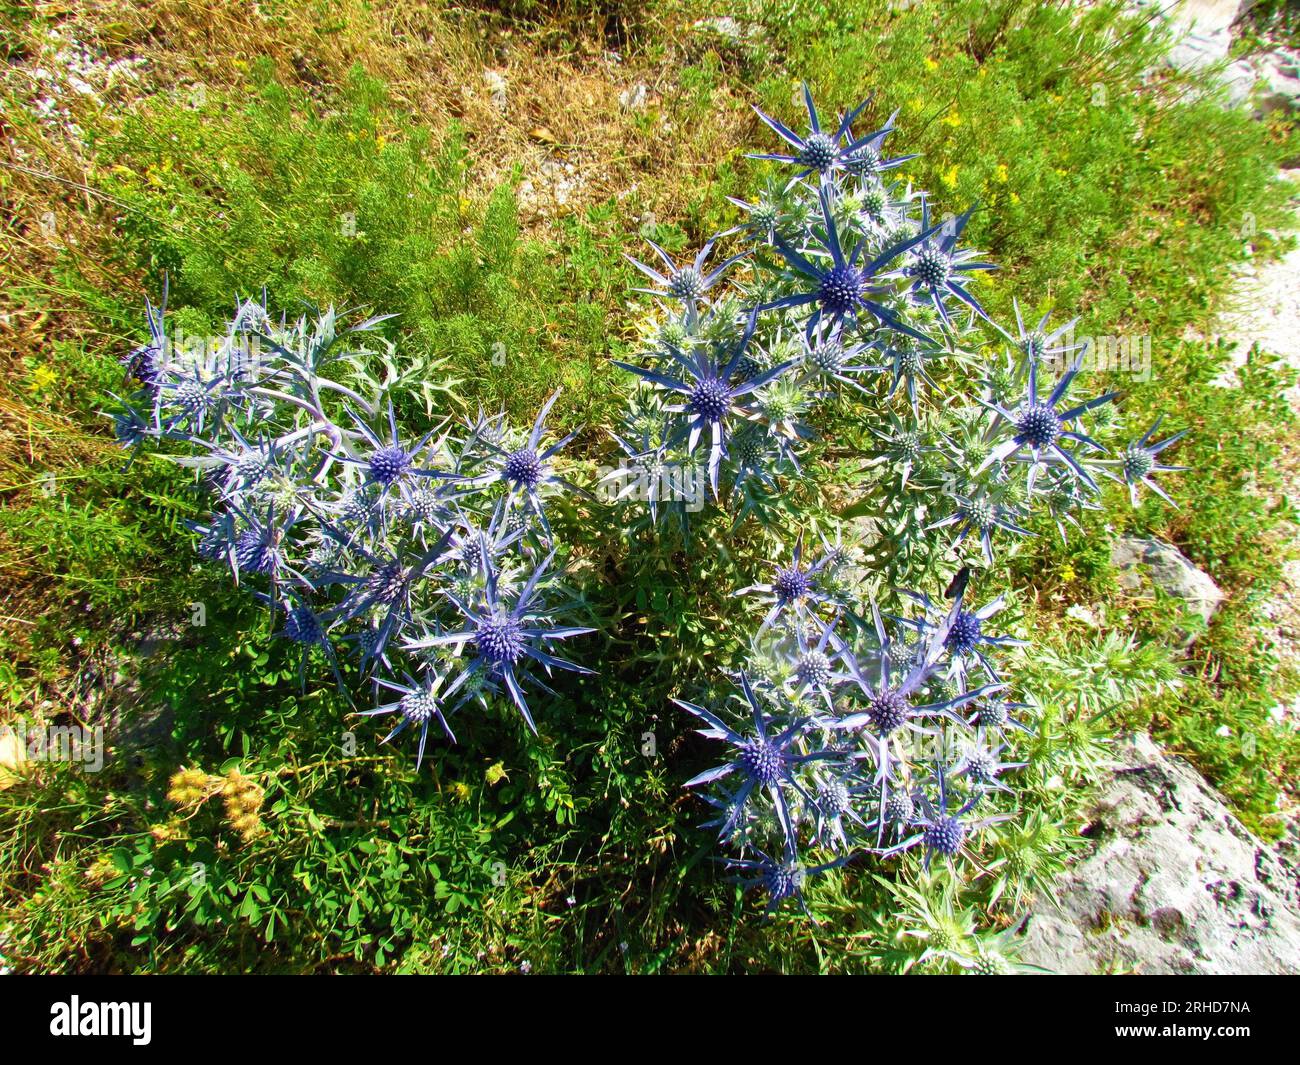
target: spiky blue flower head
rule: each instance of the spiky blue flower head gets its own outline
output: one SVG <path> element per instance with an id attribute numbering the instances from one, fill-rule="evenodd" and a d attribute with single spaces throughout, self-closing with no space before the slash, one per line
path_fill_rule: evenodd
<path id="1" fill-rule="evenodd" d="M 675 297 L 684 301 L 690 301 L 698 299 L 703 293 L 705 289 L 705 280 L 700 271 L 692 266 L 685 266 L 674 271 L 669 278 L 668 290 Z"/>
<path id="2" fill-rule="evenodd" d="M 1152 471 L 1156 463 L 1156 458 L 1151 452 L 1135 443 L 1131 443 L 1126 447 L 1121 456 L 1121 471 L 1125 480 L 1131 484 L 1139 481 Z"/>
<path id="3" fill-rule="evenodd" d="M 990 699 L 981 703 L 978 710 L 976 719 L 981 728 L 1000 729 L 1007 725 L 1009 721 L 1009 710 L 1005 701 L 1000 699 Z"/>
<path id="4" fill-rule="evenodd" d="M 1128 444 L 1114 464 L 1119 466 L 1119 479 L 1128 487 L 1131 503 L 1136 507 L 1139 497 L 1139 487 L 1144 485 L 1172 505 L 1177 505 L 1155 481 L 1152 475 L 1156 473 L 1185 470 L 1186 467 L 1164 464 L 1159 456 L 1163 451 L 1177 442 L 1188 432 L 1184 429 L 1158 442 L 1152 442 L 1152 438 L 1164 419 L 1162 414 L 1142 437 Z M 1108 476 L 1115 477 L 1109 471 L 1105 470 Z"/>
<path id="5" fill-rule="evenodd" d="M 310 607 L 304 604 L 298 604 L 287 609 L 283 632 L 284 636 L 294 642 L 311 646 L 321 645 L 327 642 L 325 631 L 320 619 Z"/>
<path id="6" fill-rule="evenodd" d="M 399 710 L 405 720 L 413 725 L 424 725 L 435 715 L 438 709 L 438 704 L 436 699 L 427 689 L 421 688 L 404 694 L 399 701 Z"/>
<path id="7" fill-rule="evenodd" d="M 697 302 L 719 281 L 730 266 L 746 257 L 747 252 L 729 258 L 711 270 L 707 270 L 705 265 L 714 247 L 714 241 L 709 241 L 690 263 L 679 267 L 662 247 L 652 241 L 648 242 L 664 266 L 661 272 L 628 256 L 628 261 L 658 287 L 635 290 L 654 295 L 668 295 L 684 304 L 688 321 L 693 325 L 698 323 Z"/>
<path id="8" fill-rule="evenodd" d="M 841 317 L 854 311 L 861 304 L 868 280 L 862 270 L 850 263 L 845 262 L 835 265 L 821 277 L 818 293 L 818 298 L 823 308 L 833 316 Z"/>
<path id="9" fill-rule="evenodd" d="M 1034 448 L 1045 448 L 1055 443 L 1061 434 L 1062 428 L 1061 419 L 1050 405 L 1036 403 L 1028 406 L 1020 412 L 1015 425 L 1018 440 Z"/>
<path id="10" fill-rule="evenodd" d="M 844 815 L 852 809 L 852 796 L 848 787 L 842 780 L 834 777 L 823 780 L 818 789 L 816 797 L 816 805 L 829 816 L 836 817 Z"/>
<path id="11" fill-rule="evenodd" d="M 140 446 L 149 434 L 149 427 L 137 411 L 132 409 L 113 414 L 115 438 L 122 447 L 132 448 Z"/>
<path id="12" fill-rule="evenodd" d="M 965 838 L 966 832 L 965 826 L 956 816 L 946 815 L 940 817 L 926 827 L 922 841 L 927 850 L 951 857 L 957 854 Z"/>
<path id="13" fill-rule="evenodd" d="M 798 655 L 795 665 L 795 675 L 800 684 L 815 688 L 821 688 L 827 685 L 832 676 L 832 665 L 827 655 L 813 646 Z"/>
<path id="14" fill-rule="evenodd" d="M 809 570 L 796 563 L 790 566 L 778 568 L 772 582 L 772 588 L 779 604 L 783 605 L 799 601 L 809 596 L 815 588 L 815 577 Z"/>
<path id="15" fill-rule="evenodd" d="M 390 606 L 402 600 L 408 585 L 408 574 L 402 562 L 398 558 L 377 559 L 365 579 L 365 589 L 374 603 Z"/>
<path id="16" fill-rule="evenodd" d="M 884 818 L 891 824 L 904 826 L 910 824 L 915 816 L 915 804 L 911 794 L 906 788 L 900 788 L 890 792 L 886 798 L 883 808 Z"/>
<path id="17" fill-rule="evenodd" d="M 503 611 L 481 616 L 477 623 L 474 640 L 476 650 L 493 668 L 500 669 L 513 666 L 524 655 L 525 643 L 522 624 L 517 617 Z"/>
<path id="18" fill-rule="evenodd" d="M 410 492 L 406 499 L 407 516 L 411 521 L 432 524 L 436 523 L 443 514 L 443 504 L 436 492 L 430 489 L 421 487 Z"/>
<path id="19" fill-rule="evenodd" d="M 447 699 L 480 677 L 495 690 L 503 685 L 531 732 L 537 731 L 523 691 L 523 682 L 536 679 L 529 672 L 529 665 L 534 661 L 550 672 L 556 668 L 588 675 L 594 671 L 550 654 L 547 644 L 594 631 L 590 627 L 555 626 L 542 599 L 543 578 L 554 557 L 554 550 L 535 569 L 521 589 L 514 593 L 501 587 L 495 569 L 485 564 L 480 570 L 481 586 L 468 598 L 451 591 L 443 591 L 461 613 L 463 629 L 449 633 L 437 630 L 404 643 L 408 652 L 433 647 L 452 647 L 458 653 L 467 646 L 473 647 L 473 656 L 442 694 Z"/>
<path id="20" fill-rule="evenodd" d="M 691 413 L 708 422 L 715 423 L 721 420 L 731 407 L 732 389 L 718 378 L 701 380 L 695 384 L 688 396 L 687 407 Z"/>
<path id="21" fill-rule="evenodd" d="M 873 173 L 900 165 L 912 156 L 884 160 L 880 157 L 885 138 L 893 131 L 896 115 L 891 117 L 883 127 L 862 137 L 853 137 L 852 125 L 865 109 L 869 101 L 843 116 L 832 132 L 824 131 L 808 86 L 804 84 L 803 93 L 810 129 L 808 135 L 800 136 L 776 119 L 755 108 L 758 117 L 788 145 L 788 152 L 755 154 L 751 158 L 789 163 L 802 169 L 795 179 L 816 173 L 823 182 L 832 180 L 838 169 L 858 175 Z"/>
<path id="22" fill-rule="evenodd" d="M 535 490 L 541 480 L 543 472 L 542 464 L 537 451 L 533 448 L 525 446 L 509 453 L 506 457 L 501 470 L 502 479 L 530 491 Z"/>
<path id="23" fill-rule="evenodd" d="M 264 575 L 273 573 L 277 569 L 278 558 L 272 529 L 266 528 L 251 528 L 240 532 L 235 541 L 235 560 L 239 569 L 245 572 Z"/>
<path id="24" fill-rule="evenodd" d="M 398 480 L 412 467 L 412 455 L 398 445 L 390 445 L 375 451 L 370 457 L 368 471 L 370 478 L 381 485 L 388 487 Z"/>
<path id="25" fill-rule="evenodd" d="M 765 873 L 764 884 L 771 904 L 776 905 L 788 898 L 797 897 L 802 887 L 805 877 L 805 869 L 796 861 L 791 860 L 773 865 Z"/>
<path id="26" fill-rule="evenodd" d="M 786 764 L 784 752 L 764 736 L 759 736 L 746 741 L 740 748 L 739 760 L 744 773 L 757 784 L 763 787 L 775 786 L 786 774 Z"/>
<path id="27" fill-rule="evenodd" d="M 877 733 L 882 736 L 888 736 L 906 723 L 911 708 L 906 697 L 896 690 L 888 689 L 876 693 L 869 698 L 866 712 Z"/>
<path id="28" fill-rule="evenodd" d="M 960 611 L 951 626 L 944 644 L 954 653 L 960 655 L 970 654 L 976 647 L 982 635 L 982 620 L 972 611 Z"/>
<path id="29" fill-rule="evenodd" d="M 909 270 L 909 274 L 925 285 L 934 288 L 941 286 L 947 281 L 951 273 L 951 257 L 937 247 L 925 247 L 918 252 Z"/>

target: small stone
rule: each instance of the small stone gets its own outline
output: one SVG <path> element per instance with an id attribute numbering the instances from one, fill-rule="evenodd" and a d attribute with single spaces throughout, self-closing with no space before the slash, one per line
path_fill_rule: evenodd
<path id="1" fill-rule="evenodd" d="M 1161 541 L 1123 537 L 1112 546 L 1112 563 L 1119 572 L 1119 584 L 1128 593 L 1139 594 L 1150 584 L 1165 594 L 1182 601 L 1208 625 L 1226 597 L 1209 575 L 1196 567 L 1174 547 Z M 1186 633 L 1184 643 L 1185 647 L 1193 642 L 1196 634 Z"/>

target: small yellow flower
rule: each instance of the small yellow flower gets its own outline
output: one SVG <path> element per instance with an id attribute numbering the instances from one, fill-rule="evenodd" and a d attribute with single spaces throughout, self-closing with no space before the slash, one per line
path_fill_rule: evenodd
<path id="1" fill-rule="evenodd" d="M 471 796 L 471 790 L 465 782 L 458 781 L 451 786 L 450 790 L 453 798 L 460 803 L 468 802 Z"/>
<path id="2" fill-rule="evenodd" d="M 39 392 L 44 391 L 58 382 L 58 375 L 48 364 L 41 364 L 36 367 L 32 374 L 32 379 L 29 389 L 33 392 Z"/>
<path id="3" fill-rule="evenodd" d="M 946 171 L 941 174 L 941 181 L 950 188 L 955 188 L 958 180 L 959 166 L 955 163 Z"/>
<path id="4" fill-rule="evenodd" d="M 942 120 L 943 123 L 951 127 L 956 127 L 962 125 L 962 118 L 958 113 L 952 112 L 944 117 Z"/>
<path id="5" fill-rule="evenodd" d="M 1018 204 L 1022 201 L 1020 197 L 1016 192 L 1011 192 L 1009 197 L 1012 204 Z"/>
<path id="6" fill-rule="evenodd" d="M 1065 582 L 1072 582 L 1077 576 L 1076 572 L 1070 563 L 1066 562 L 1062 567 L 1060 573 L 1061 579 Z"/>
<path id="7" fill-rule="evenodd" d="M 995 173 L 996 179 L 1001 183 L 1005 184 L 1009 179 L 1009 170 L 1006 164 L 999 163 L 996 168 Z"/>
<path id="8" fill-rule="evenodd" d="M 940 64 L 928 55 L 924 60 L 924 64 L 927 70 L 932 71 L 937 70 Z"/>
<path id="9" fill-rule="evenodd" d="M 509 779 L 502 762 L 498 761 L 489 767 L 485 773 L 485 781 L 490 786 L 494 786 L 504 779 Z"/>

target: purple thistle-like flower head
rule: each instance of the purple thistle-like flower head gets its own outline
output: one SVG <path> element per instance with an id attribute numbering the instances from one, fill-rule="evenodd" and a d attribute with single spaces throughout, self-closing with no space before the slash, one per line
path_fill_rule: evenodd
<path id="1" fill-rule="evenodd" d="M 820 173 L 829 171 L 840 155 L 840 148 L 835 139 L 826 133 L 816 132 L 805 138 L 802 149 L 797 157 L 800 164 Z"/>
<path id="2" fill-rule="evenodd" d="M 861 304 L 866 281 L 863 272 L 851 263 L 843 262 L 832 267 L 822 278 L 818 292 L 818 297 L 823 307 L 833 315 L 849 314 Z"/>
<path id="3" fill-rule="evenodd" d="M 798 896 L 805 877 L 805 871 L 796 861 L 789 861 L 784 863 L 772 865 L 766 872 L 763 878 L 763 883 L 768 893 L 771 904 L 775 904 L 787 898 Z"/>
<path id="4" fill-rule="evenodd" d="M 985 728 L 1001 728 L 1007 724 L 1009 717 L 1008 709 L 1006 703 L 998 699 L 990 699 L 980 704 L 978 712 L 978 724 Z"/>
<path id="5" fill-rule="evenodd" d="M 800 683 L 815 688 L 821 688 L 831 680 L 832 668 L 829 658 L 821 651 L 814 649 L 811 649 L 800 655 L 795 666 L 795 674 Z"/>
<path id="6" fill-rule="evenodd" d="M 852 806 L 852 797 L 847 786 L 840 780 L 832 778 L 823 782 L 818 789 L 816 801 L 818 806 L 827 814 L 831 816 L 839 816 L 849 812 Z"/>
<path id="7" fill-rule="evenodd" d="M 982 634 L 982 622 L 976 614 L 968 611 L 960 611 L 954 621 L 945 640 L 945 644 L 954 654 L 965 655 L 973 651 Z"/>
<path id="8" fill-rule="evenodd" d="M 765 738 L 754 738 L 745 742 L 740 753 L 740 761 L 744 771 L 749 777 L 764 787 L 769 787 L 778 783 L 782 778 L 785 768 L 783 752 L 775 745 Z"/>
<path id="9" fill-rule="evenodd" d="M 239 569 L 246 572 L 260 574 L 269 574 L 275 570 L 277 559 L 269 530 L 247 529 L 239 534 L 235 543 L 235 559 Z"/>
<path id="10" fill-rule="evenodd" d="M 326 635 L 318 617 L 308 606 L 299 604 L 288 610 L 283 631 L 283 635 L 294 642 L 309 645 L 320 645 L 326 643 Z"/>
<path id="11" fill-rule="evenodd" d="M 931 245 L 921 248 L 917 253 L 915 259 L 910 268 L 910 274 L 929 287 L 936 288 L 947 282 L 951 272 L 951 260 L 949 255 L 937 247 Z"/>
<path id="12" fill-rule="evenodd" d="M 926 827 L 923 838 L 923 842 L 926 848 L 949 857 L 955 855 L 959 850 L 965 837 L 965 828 L 956 816 L 942 816 Z"/>
<path id="13" fill-rule="evenodd" d="M 778 569 L 772 585 L 773 590 L 779 603 L 786 603 L 804 598 L 813 590 L 813 578 L 809 572 L 796 565 Z"/>
<path id="14" fill-rule="evenodd" d="M 1017 438 L 1035 448 L 1043 448 L 1054 444 L 1062 431 L 1061 419 L 1051 405 L 1047 404 L 1032 403 L 1022 411 L 1016 424 Z"/>
<path id="15" fill-rule="evenodd" d="M 685 266 L 673 272 L 670 277 L 668 287 L 669 291 L 674 297 L 684 300 L 696 300 L 704 293 L 706 287 L 704 278 L 700 270 L 692 266 Z"/>
<path id="16" fill-rule="evenodd" d="M 867 713 L 880 735 L 888 735 L 903 725 L 906 721 L 909 708 L 906 698 L 898 692 L 891 689 L 879 693 L 871 698 L 868 704 Z"/>
<path id="17" fill-rule="evenodd" d="M 996 759 L 989 751 L 979 748 L 968 752 L 963 761 L 962 768 L 968 778 L 978 784 L 985 784 L 995 781 L 998 770 Z"/>
<path id="18" fill-rule="evenodd" d="M 430 692 L 422 688 L 408 692 L 399 700 L 399 710 L 408 723 L 415 725 L 424 725 L 434 716 L 438 708 L 436 700 Z"/>
<path id="19" fill-rule="evenodd" d="M 368 470 L 371 479 L 385 486 L 389 486 L 399 479 L 410 468 L 412 461 L 411 455 L 399 446 L 389 446 L 376 451 L 370 458 Z"/>
<path id="20" fill-rule="evenodd" d="M 915 816 L 915 804 L 910 792 L 904 789 L 891 791 L 885 801 L 883 811 L 885 819 L 892 823 L 904 825 L 909 824 Z"/>
<path id="21" fill-rule="evenodd" d="M 502 478 L 530 490 L 536 488 L 541 479 L 543 470 L 541 461 L 536 450 L 530 447 L 524 447 L 508 454 L 502 468 Z"/>
<path id="22" fill-rule="evenodd" d="M 1130 483 L 1138 482 L 1153 470 L 1156 464 L 1156 456 L 1144 447 L 1134 443 L 1126 448 L 1121 457 L 1121 469 L 1124 479 Z"/>
<path id="23" fill-rule="evenodd" d="M 711 422 L 717 422 L 729 411 L 731 403 L 731 389 L 725 384 L 716 378 L 706 378 L 698 383 L 690 393 L 688 405 L 691 412 Z"/>
<path id="24" fill-rule="evenodd" d="M 523 655 L 525 642 L 520 621 L 504 611 L 483 616 L 477 623 L 475 635 L 475 646 L 478 653 L 493 667 L 510 667 Z"/>
<path id="25" fill-rule="evenodd" d="M 390 604 L 398 601 L 406 590 L 406 574 L 400 560 L 393 559 L 379 564 L 372 570 L 366 581 L 367 590 L 377 603 Z"/>

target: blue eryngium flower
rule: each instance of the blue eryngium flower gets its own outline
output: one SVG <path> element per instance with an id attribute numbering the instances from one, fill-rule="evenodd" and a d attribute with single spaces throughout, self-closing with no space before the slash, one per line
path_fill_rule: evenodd
<path id="1" fill-rule="evenodd" d="M 991 683 L 971 691 L 959 691 L 948 698 L 922 704 L 914 704 L 912 698 L 935 673 L 944 655 L 946 641 L 962 611 L 965 577 L 959 574 L 954 602 L 945 618 L 932 628 L 903 679 L 897 681 L 893 675 L 892 650 L 893 643 L 886 633 L 882 618 L 876 604 L 872 603 L 872 614 L 879 648 L 874 682 L 860 668 L 855 678 L 865 698 L 867 709 L 839 720 L 834 727 L 849 731 L 869 728 L 875 737 L 864 735 L 869 749 L 877 762 L 882 804 L 887 801 L 893 758 L 893 746 L 904 729 L 920 732 L 929 731 L 918 723 L 927 719 L 944 718 L 965 729 L 966 721 L 955 713 L 956 708 L 1004 688 L 1003 683 Z"/>
<path id="2" fill-rule="evenodd" d="M 556 485 L 581 493 L 582 489 L 556 473 L 549 461 L 577 435 L 577 429 L 548 447 L 541 447 L 546 416 L 560 395 L 558 388 L 542 406 L 524 446 L 508 451 L 489 439 L 482 440 L 494 453 L 494 467 L 490 472 L 462 479 L 467 483 L 483 485 L 499 480 L 506 485 L 509 505 L 523 499 L 529 512 L 537 517 L 549 539 L 552 533 L 544 512 L 541 491 L 545 486 Z"/>
<path id="3" fill-rule="evenodd" d="M 529 659 L 541 665 L 549 676 L 553 667 L 582 674 L 594 674 L 592 669 L 553 656 L 542 648 L 548 643 L 595 631 L 591 627 L 552 626 L 539 595 L 539 586 L 554 556 L 553 551 L 537 567 L 513 600 L 500 588 L 497 574 L 484 557 L 480 572 L 483 588 L 475 598 L 464 598 L 450 591 L 445 593 L 463 616 L 465 627 L 455 632 L 429 635 L 405 642 L 405 650 L 416 650 L 436 646 L 453 646 L 458 654 L 470 645 L 474 649 L 469 663 L 445 689 L 443 698 L 449 698 L 473 678 L 482 677 L 487 683 L 503 685 L 531 731 L 537 732 L 522 686 L 527 680 L 551 694 L 555 693 L 528 670 Z"/>
<path id="4" fill-rule="evenodd" d="M 805 82 L 803 92 L 810 128 L 807 136 L 799 136 L 779 121 L 755 107 L 757 116 L 794 149 L 793 153 L 771 153 L 751 154 L 749 158 L 794 164 L 801 169 L 792 182 L 816 172 L 822 180 L 830 179 L 838 169 L 857 174 L 879 171 L 897 166 L 914 156 L 883 160 L 881 154 L 884 139 L 893 129 L 896 112 L 881 129 L 856 139 L 851 136 L 851 125 L 869 104 L 870 98 L 841 119 L 833 134 L 823 130 L 809 88 Z"/>
<path id="5" fill-rule="evenodd" d="M 997 269 L 994 264 L 977 260 L 979 253 L 969 249 L 958 249 L 956 245 L 970 218 L 973 208 L 968 208 L 962 215 L 931 227 L 928 201 L 922 199 L 921 236 L 908 245 L 908 261 L 903 273 L 912 280 L 911 291 L 914 297 L 928 299 L 945 323 L 951 328 L 952 322 L 947 309 L 945 296 L 954 296 L 984 319 L 989 320 L 987 314 L 965 286 L 969 279 L 964 276 L 967 272 Z"/>
<path id="6" fill-rule="evenodd" d="M 663 263 L 665 272 L 661 272 L 627 255 L 628 261 L 656 284 L 658 288 L 633 290 L 657 296 L 667 296 L 682 302 L 692 323 L 696 320 L 697 303 L 722 277 L 728 267 L 748 256 L 748 251 L 730 257 L 710 271 L 706 271 L 705 265 L 714 247 L 714 241 L 709 241 L 696 256 L 693 263 L 678 267 L 664 249 L 652 241 L 647 241 Z"/>
<path id="7" fill-rule="evenodd" d="M 920 810 L 913 822 L 921 830 L 894 846 L 880 851 L 881 857 L 890 857 L 919 845 L 926 850 L 925 867 L 927 871 L 935 854 L 950 861 L 960 853 L 970 833 L 981 828 L 1010 819 L 1014 814 L 1002 813 L 971 822 L 963 821 L 964 816 L 973 809 L 984 793 L 977 789 L 972 796 L 954 812 L 949 812 L 950 795 L 945 771 L 942 763 L 937 763 L 935 779 L 937 783 L 938 803 L 934 806 L 923 793 L 917 792 L 916 799 Z"/>
<path id="8" fill-rule="evenodd" d="M 787 371 L 794 365 L 794 360 L 787 361 L 745 381 L 736 381 L 737 369 L 746 352 L 757 325 L 757 308 L 750 314 L 741 338 L 724 364 L 702 346 L 696 347 L 689 357 L 674 347 L 669 348 L 670 357 L 682 369 L 679 376 L 615 361 L 616 365 L 649 381 L 658 387 L 675 393 L 682 401 L 665 407 L 666 412 L 685 414 L 688 423 L 684 433 L 688 453 L 692 453 L 704 433 L 710 434 L 710 445 L 708 465 L 710 483 L 716 499 L 719 491 L 718 478 L 722 460 L 727 454 L 727 443 L 733 418 L 748 418 L 752 412 L 741 400 Z"/>
<path id="9" fill-rule="evenodd" d="M 769 916 L 790 898 L 796 899 L 809 919 L 817 923 L 808 910 L 802 894 L 802 889 L 808 878 L 840 866 L 848 861 L 849 855 L 843 855 L 831 861 L 810 867 L 802 865 L 795 856 L 788 854 L 778 862 L 756 847 L 757 859 L 727 859 L 727 868 L 751 874 L 735 876 L 735 880 L 747 890 L 757 887 L 764 889 L 768 898 L 766 912 Z"/>
<path id="10" fill-rule="evenodd" d="M 785 611 L 802 612 L 808 602 L 821 602 L 829 598 L 818 586 L 818 576 L 829 560 L 826 555 L 809 565 L 802 564 L 803 542 L 801 535 L 794 547 L 791 563 L 787 566 L 775 564 L 773 576 L 770 581 L 741 588 L 735 592 L 736 597 L 756 592 L 772 605 L 759 630 L 767 630 Z"/>
<path id="11" fill-rule="evenodd" d="M 775 247 L 789 266 L 814 284 L 810 290 L 781 297 L 763 304 L 761 310 L 816 305 L 805 327 L 810 338 L 820 323 L 826 322 L 833 332 L 847 321 L 856 323 L 860 312 L 867 312 L 894 329 L 925 343 L 930 340 L 904 322 L 875 296 L 888 296 L 893 290 L 892 285 L 882 284 L 876 273 L 884 266 L 930 236 L 932 231 L 922 232 L 888 248 L 873 260 L 862 265 L 862 253 L 867 241 L 861 239 L 846 255 L 834 218 L 827 188 L 823 187 L 818 192 L 823 224 L 817 234 L 830 258 L 830 265 L 819 265 L 778 236 L 775 241 Z"/>
<path id="12" fill-rule="evenodd" d="M 1165 417 L 1161 414 L 1141 438 L 1129 444 L 1116 460 L 1105 460 L 1106 464 L 1116 466 L 1118 474 L 1103 470 L 1107 475 L 1126 484 L 1129 490 L 1131 505 L 1137 507 L 1139 498 L 1139 486 L 1144 485 L 1173 506 L 1178 506 L 1151 477 L 1158 472 L 1185 471 L 1188 467 L 1163 464 L 1157 459 L 1160 453 L 1181 439 L 1189 430 L 1184 429 L 1157 443 L 1150 443 L 1151 439 Z"/>
<path id="13" fill-rule="evenodd" d="M 769 715 L 755 693 L 746 674 L 740 673 L 741 688 L 751 714 L 754 727 L 754 735 L 739 734 L 710 711 L 675 697 L 672 701 L 704 722 L 709 727 L 697 730 L 701 736 L 726 741 L 733 747 L 731 759 L 724 764 L 699 774 L 686 783 L 686 787 L 715 782 L 729 777 L 739 783 L 721 805 L 726 815 L 708 825 L 720 825 L 719 838 L 724 840 L 736 833 L 750 809 L 749 804 L 756 790 L 767 794 L 772 801 L 788 853 L 794 854 L 797 842 L 797 833 L 790 807 L 789 792 L 793 791 L 811 805 L 814 800 L 796 776 L 797 768 L 807 762 L 834 757 L 829 751 L 819 750 L 802 754 L 797 742 L 812 723 L 810 718 L 796 718 L 777 733 L 775 719 Z"/>
<path id="14" fill-rule="evenodd" d="M 980 666 L 989 680 L 997 681 L 1001 679 L 993 663 L 985 652 L 985 648 L 1028 646 L 1025 641 L 1002 635 L 993 635 L 985 631 L 984 624 L 1005 607 L 1007 598 L 1001 596 L 977 609 L 967 609 L 963 606 L 951 623 L 944 645 L 952 676 L 965 688 L 972 660 Z M 919 604 L 924 611 L 920 618 L 893 618 L 896 622 L 916 631 L 924 641 L 949 612 L 925 594 L 901 589 L 900 594 Z"/>
<path id="15" fill-rule="evenodd" d="M 986 564 L 992 565 L 993 559 L 992 540 L 993 531 L 999 529 L 1023 536 L 1032 536 L 1031 532 L 1017 523 L 1018 513 L 984 493 L 970 497 L 956 497 L 957 507 L 954 513 L 926 527 L 927 531 L 951 525 L 957 525 L 959 530 L 956 542 L 961 543 L 973 532 L 979 539 Z"/>
<path id="16" fill-rule="evenodd" d="M 1045 401 L 1039 397 L 1037 360 L 1029 360 L 1026 396 L 1017 410 L 1013 411 L 999 403 L 985 400 L 980 402 L 1000 416 L 1003 424 L 1011 427 L 1013 436 L 994 447 L 975 473 L 979 473 L 993 465 L 1018 456 L 1024 448 L 1030 452 L 1028 491 L 1032 493 L 1036 474 L 1045 459 L 1057 458 L 1091 489 L 1096 490 L 1096 482 L 1072 452 L 1063 446 L 1063 441 L 1071 440 L 1093 451 L 1104 451 L 1100 445 L 1084 434 L 1069 428 L 1069 424 L 1084 413 L 1114 399 L 1119 393 L 1111 392 L 1063 410 L 1058 410 L 1071 384 L 1082 368 L 1081 355 L 1060 378 Z"/>
<path id="17" fill-rule="evenodd" d="M 419 731 L 419 742 L 417 758 L 417 771 L 422 761 L 430 722 L 436 720 L 452 743 L 457 742 L 444 716 L 440 690 L 445 678 L 426 666 L 426 679 L 418 680 L 404 672 L 405 684 L 394 679 L 378 678 L 378 685 L 399 694 L 399 699 L 362 712 L 362 717 L 395 713 L 399 715 L 398 723 L 380 742 L 387 743 L 409 727 Z"/>

